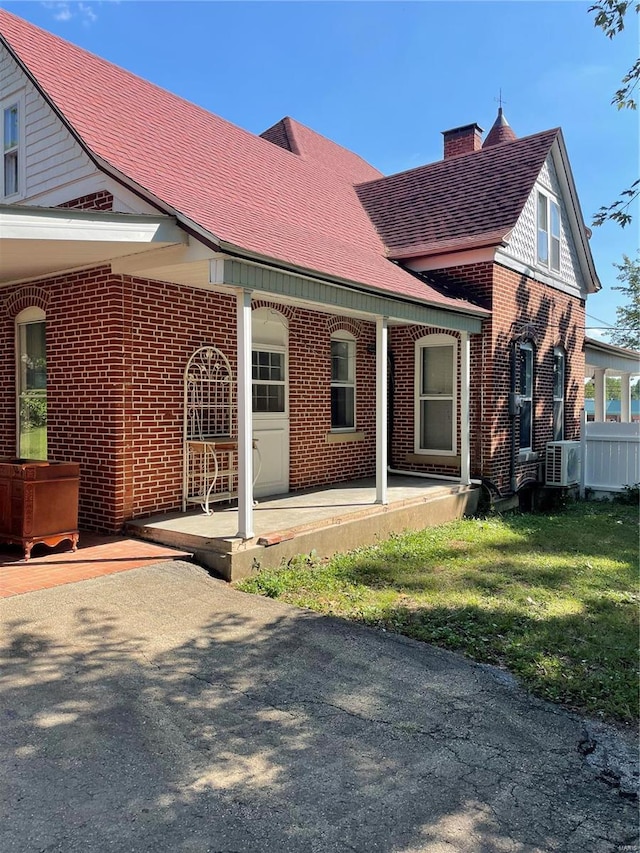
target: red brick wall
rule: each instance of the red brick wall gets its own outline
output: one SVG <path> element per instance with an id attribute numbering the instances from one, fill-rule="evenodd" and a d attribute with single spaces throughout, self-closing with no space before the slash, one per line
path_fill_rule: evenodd
<path id="1" fill-rule="evenodd" d="M 497 265 L 494 269 L 494 295 L 492 344 L 494 355 L 493 407 L 494 411 L 491 476 L 502 488 L 508 489 L 509 433 L 508 399 L 509 355 L 514 338 L 531 340 L 534 347 L 534 404 L 533 449 L 543 460 L 546 443 L 553 440 L 553 349 L 562 345 L 567 354 L 565 413 L 565 440 L 579 439 L 580 425 L 580 412 L 584 404 L 584 305 L 582 301 Z M 518 486 L 529 479 L 538 477 L 538 463 L 517 462 L 516 477 Z M 519 440 L 519 418 L 515 418 L 516 446 Z"/>
<path id="2" fill-rule="evenodd" d="M 425 455 L 423 464 L 410 461 L 406 457 L 415 453 L 415 346 L 418 339 L 431 334 L 446 334 L 454 337 L 458 342 L 457 375 L 458 396 L 457 403 L 457 442 L 456 453 L 460 454 L 460 416 L 459 393 L 460 357 L 460 336 L 452 331 L 438 328 L 413 326 L 391 327 L 390 334 L 390 350 L 393 354 L 394 371 L 393 386 L 393 401 L 394 419 L 390 466 L 402 470 L 412 470 L 454 476 L 459 476 L 459 465 L 453 462 L 449 464 L 434 464 L 429 462 L 429 457 Z"/>
<path id="3" fill-rule="evenodd" d="M 113 275 L 107 267 L 3 290 L 0 306 L 0 455 L 15 456 L 15 378 L 14 317 L 22 308 L 37 304 L 47 312 L 49 443 L 51 460 L 78 460 L 81 464 L 81 525 L 86 529 L 117 531 L 125 520 L 181 506 L 182 461 L 183 371 L 189 356 L 201 345 L 212 344 L 222 350 L 236 371 L 236 317 L 234 297 L 175 285 Z M 584 308 L 580 301 L 500 267 L 489 264 L 447 271 L 456 281 L 466 281 L 477 297 L 493 302 L 494 314 L 482 336 L 471 335 L 471 437 L 472 475 L 490 478 L 502 491 L 509 491 L 510 437 L 511 422 L 508 415 L 509 355 L 514 337 L 527 328 L 536 341 L 535 410 L 535 450 L 542 452 L 552 436 L 553 346 L 562 344 L 567 352 L 566 438 L 577 438 L 583 397 L 583 350 Z M 375 325 L 296 308 L 286 308 L 289 328 L 290 409 L 290 485 L 295 489 L 372 475 L 375 469 Z M 413 452 L 415 338 L 444 330 L 397 326 L 390 330 L 390 347 L 395 357 L 395 418 L 391 464 L 437 473 L 457 474 L 450 466 L 419 466 L 404 459 Z M 362 442 L 326 443 L 330 427 L 330 334 L 340 328 L 347 328 L 356 338 L 357 430 L 365 435 Z M 537 464 L 517 464 L 519 483 L 536 474 Z"/>
<path id="4" fill-rule="evenodd" d="M 53 461 L 79 461 L 81 465 L 81 516 L 83 525 L 88 528 L 111 530 L 119 527 L 118 490 L 122 436 L 122 287 L 106 268 L 40 281 L 37 286 L 20 286 L 4 291 L 4 310 L 2 314 L 2 341 L 6 343 L 1 364 L 0 394 L 11 412 L 11 418 L 3 418 L 0 428 L 0 452 L 13 457 L 16 453 L 15 416 L 15 317 L 20 310 L 34 304 L 46 310 L 48 402 L 48 432 L 49 458 Z"/>
<path id="5" fill-rule="evenodd" d="M 581 300 L 496 264 L 488 262 L 439 271 L 461 285 L 481 304 L 492 309 L 492 319 L 485 321 L 482 341 L 472 335 L 471 376 L 471 450 L 472 476 L 486 477 L 505 493 L 510 492 L 511 422 L 508 412 L 508 397 L 510 385 L 510 355 L 514 340 L 523 335 L 533 337 L 535 343 L 534 412 L 534 450 L 543 457 L 546 443 L 552 439 L 553 346 L 563 346 L 567 353 L 565 439 L 570 440 L 579 438 L 580 411 L 583 405 L 584 354 L 584 306 Z M 538 462 L 526 463 L 517 462 L 515 473 L 518 485 L 538 476 Z M 517 455 L 519 435 L 519 417 L 514 422 Z"/>
<path id="6" fill-rule="evenodd" d="M 69 201 L 58 205 L 59 208 L 84 210 L 111 211 L 113 208 L 113 195 L 104 189 Z"/>
<path id="7" fill-rule="evenodd" d="M 184 368 L 193 352 L 204 345 L 214 345 L 224 353 L 236 374 L 235 299 L 230 296 L 164 283 L 126 277 L 123 281 L 123 307 L 126 335 L 124 343 L 127 355 L 124 382 L 125 439 L 123 450 L 123 519 L 148 515 L 155 512 L 180 508 L 182 497 L 183 385 Z"/>
<path id="8" fill-rule="evenodd" d="M 199 347 L 209 343 L 223 351 L 236 373 L 236 314 L 234 297 L 164 283 L 113 275 L 107 267 L 4 290 L 0 313 L 0 455 L 15 456 L 15 381 L 14 318 L 21 309 L 37 303 L 46 311 L 48 371 L 49 457 L 52 461 L 76 460 L 81 463 L 80 523 L 84 529 L 118 531 L 125 520 L 181 507 L 182 487 L 183 371 L 190 355 Z M 295 489 L 372 474 L 375 464 L 375 354 L 366 351 L 375 338 L 374 326 L 288 307 L 289 325 L 291 487 Z M 326 444 L 326 435 L 330 429 L 330 336 L 338 328 L 348 328 L 357 339 L 357 430 L 366 433 L 364 442 Z"/>
<path id="9" fill-rule="evenodd" d="M 375 325 L 351 321 L 297 308 L 289 326 L 290 408 L 290 455 L 291 461 L 290 482 L 292 490 L 301 488 L 373 475 L 375 468 L 376 409 L 375 404 L 375 353 L 366 349 L 375 345 Z M 330 343 L 332 332 L 344 328 L 356 337 L 356 430 L 365 434 L 364 441 L 328 444 L 325 439 L 331 428 L 330 380 L 331 376 Z"/>

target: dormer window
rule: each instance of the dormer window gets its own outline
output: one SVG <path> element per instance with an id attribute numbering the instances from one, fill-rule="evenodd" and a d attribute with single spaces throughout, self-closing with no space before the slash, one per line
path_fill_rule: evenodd
<path id="1" fill-rule="evenodd" d="M 555 271 L 559 272 L 560 268 L 560 209 L 558 203 L 543 193 L 538 191 L 537 220 L 537 255 L 538 263 L 546 266 Z"/>
<path id="2" fill-rule="evenodd" d="M 19 105 L 15 103 L 3 109 L 3 170 L 4 174 L 3 193 L 5 197 L 17 194 L 20 188 L 19 183 Z"/>
<path id="3" fill-rule="evenodd" d="M 0 201 L 6 199 L 10 201 L 21 199 L 25 196 L 25 162 L 24 153 L 25 137 L 24 118 L 25 112 L 24 105 L 25 101 L 24 92 L 17 92 L 0 102 L 0 117 L 2 121 L 2 163 L 0 175 Z"/>

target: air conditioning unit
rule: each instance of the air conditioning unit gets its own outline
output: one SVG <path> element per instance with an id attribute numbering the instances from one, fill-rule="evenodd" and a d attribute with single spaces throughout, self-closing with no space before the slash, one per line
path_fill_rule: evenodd
<path id="1" fill-rule="evenodd" d="M 580 443 L 573 441 L 555 441 L 547 444 L 546 451 L 545 481 L 547 486 L 564 487 L 579 483 L 580 467 L 581 458 Z"/>

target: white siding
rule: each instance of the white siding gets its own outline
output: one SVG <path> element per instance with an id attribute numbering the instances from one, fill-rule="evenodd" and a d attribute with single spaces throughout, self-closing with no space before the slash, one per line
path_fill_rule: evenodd
<path id="1" fill-rule="evenodd" d="M 566 292 L 584 296 L 586 292 L 586 285 L 580 267 L 577 253 L 570 227 L 570 222 L 561 187 L 552 158 L 551 153 L 545 163 L 512 233 L 507 248 L 499 251 L 497 259 L 508 266 L 514 261 L 518 264 L 526 267 L 529 275 Z M 537 205 L 536 196 L 538 190 L 555 198 L 559 203 L 561 214 L 560 270 L 558 273 L 537 265 L 536 226 Z"/>
<path id="2" fill-rule="evenodd" d="M 26 175 L 26 190 L 19 200 L 22 204 L 36 201 L 40 206 L 50 203 L 45 196 L 64 185 L 67 189 L 66 196 L 56 203 L 78 197 L 73 188 L 75 182 L 94 177 L 97 185 L 101 180 L 100 173 L 19 67 L 4 46 L 0 44 L 0 99 L 23 92 L 25 105 L 24 128 L 24 152 Z"/>
<path id="3" fill-rule="evenodd" d="M 22 92 L 25 106 L 25 139 L 26 193 L 17 200 L 21 204 L 28 203 L 54 207 L 77 198 L 103 190 L 110 192 L 114 197 L 113 210 L 117 212 L 142 213 L 158 213 L 157 209 L 145 202 L 102 171 L 98 170 L 4 47 L 0 44 L 0 99 Z"/>

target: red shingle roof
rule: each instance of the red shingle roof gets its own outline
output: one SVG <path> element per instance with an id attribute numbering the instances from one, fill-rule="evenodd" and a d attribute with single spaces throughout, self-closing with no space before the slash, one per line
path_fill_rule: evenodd
<path id="1" fill-rule="evenodd" d="M 200 226 L 220 241 L 247 252 L 272 259 L 287 267 L 309 271 L 444 308 L 483 313 L 466 301 L 450 299 L 387 259 L 384 245 L 370 221 L 342 167 L 364 171 L 366 164 L 354 155 L 338 157 L 336 150 L 345 151 L 296 123 L 295 132 L 308 156 L 297 156 L 186 101 L 0 9 L 0 35 L 88 150 L 159 201 L 165 208 Z M 367 166 L 367 176 L 379 173 Z"/>
<path id="2" fill-rule="evenodd" d="M 433 254 L 484 245 L 498 245 L 515 225 L 559 130 L 555 129 L 441 161 L 362 185 L 357 188 L 358 195 L 388 250 L 389 256 L 396 259 Z"/>
<path id="3" fill-rule="evenodd" d="M 384 175 L 357 155 L 293 119 L 287 116 L 275 125 L 262 133 L 261 137 L 304 158 L 323 165 L 346 178 L 353 184 L 362 183 L 380 178 Z"/>

